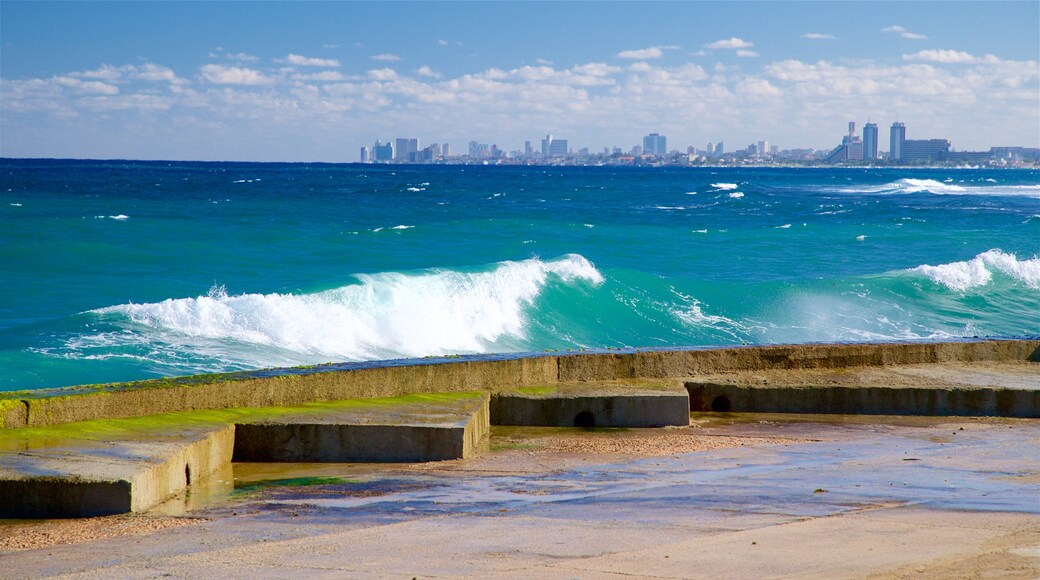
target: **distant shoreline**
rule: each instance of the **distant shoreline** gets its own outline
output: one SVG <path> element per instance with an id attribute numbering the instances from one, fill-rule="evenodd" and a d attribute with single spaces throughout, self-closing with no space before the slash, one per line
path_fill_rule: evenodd
<path id="1" fill-rule="evenodd" d="M 1011 170 L 1040 170 L 1040 163 L 1005 167 L 952 165 L 937 164 L 933 165 L 842 165 L 783 163 L 755 164 L 697 164 L 693 165 L 663 164 L 541 163 L 445 162 L 423 163 L 366 163 L 346 161 L 269 161 L 223 160 L 149 159 L 123 159 L 21 157 L 0 157 L 0 163 L 21 162 L 78 163 L 107 164 L 115 163 L 138 164 L 221 164 L 254 165 L 329 166 L 350 166 L 392 168 L 461 167 L 568 168 L 685 169 L 816 169 L 839 170 L 932 170 L 937 169 L 1006 171 Z"/>

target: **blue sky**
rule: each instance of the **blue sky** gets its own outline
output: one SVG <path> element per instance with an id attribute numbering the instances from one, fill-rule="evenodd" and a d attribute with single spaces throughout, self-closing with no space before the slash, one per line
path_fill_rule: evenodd
<path id="1" fill-rule="evenodd" d="M 838 143 L 848 121 L 905 122 L 909 138 L 949 137 L 958 150 L 1000 145 L 1040 146 L 1040 2 L 379 2 L 163 2 L 2 2 L 0 7 L 0 156 L 237 160 L 356 161 L 359 146 L 399 136 L 416 136 L 421 143 L 448 142 L 459 152 L 472 139 L 515 150 L 549 132 L 570 140 L 572 147 L 633 146 L 649 131 L 667 134 L 672 149 L 724 140 L 730 150 L 764 139 L 783 147 L 830 147 Z"/>

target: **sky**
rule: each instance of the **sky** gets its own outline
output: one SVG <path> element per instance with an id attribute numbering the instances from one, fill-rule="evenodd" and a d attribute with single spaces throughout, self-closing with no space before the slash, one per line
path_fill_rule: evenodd
<path id="1" fill-rule="evenodd" d="M 420 144 L 447 143 L 462 153 L 471 139 L 514 151 L 551 133 L 576 148 L 633 147 L 651 132 L 667 135 L 670 150 L 724 141 L 729 152 L 764 139 L 782 148 L 830 148 L 839 144 L 849 121 L 878 123 L 884 151 L 890 124 L 903 121 L 909 139 L 949 138 L 955 150 L 985 150 L 992 146 L 1040 146 L 1040 2 L 97 2 L 0 1 L 0 157 L 358 162 L 359 147 L 399 137 L 418 137 Z"/>

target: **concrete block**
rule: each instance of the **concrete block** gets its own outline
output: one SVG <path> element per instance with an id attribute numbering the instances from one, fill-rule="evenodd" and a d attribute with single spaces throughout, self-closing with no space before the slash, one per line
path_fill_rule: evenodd
<path id="1" fill-rule="evenodd" d="M 405 402 L 388 406 L 348 405 L 339 407 L 334 403 L 304 414 L 291 412 L 278 417 L 237 425 L 233 461 L 280 462 L 415 462 L 471 458 L 487 449 L 490 431 L 487 393 L 466 395 L 429 395 L 414 403 Z"/>
<path id="2" fill-rule="evenodd" d="M 561 387 L 541 389 L 523 389 L 493 394 L 491 408 L 491 423 L 498 425 L 588 427 L 656 427 L 689 425 L 689 397 L 684 389 L 641 389 L 637 387 Z"/>
<path id="3" fill-rule="evenodd" d="M 229 424 L 205 429 L 192 429 L 173 438 L 142 434 L 134 439 L 106 442 L 87 440 L 67 440 L 54 445 L 38 446 L 27 439 L 25 451 L 0 453 L 0 518 L 54 518 L 95 516 L 146 510 L 186 490 L 190 484 L 229 463 L 233 447 L 234 427 Z"/>

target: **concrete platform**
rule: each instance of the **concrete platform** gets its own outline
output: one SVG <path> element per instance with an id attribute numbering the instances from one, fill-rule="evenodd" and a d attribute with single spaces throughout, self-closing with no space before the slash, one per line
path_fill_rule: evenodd
<path id="1" fill-rule="evenodd" d="M 100 437 L 80 436 L 68 429 L 45 433 L 5 433 L 0 446 L 0 518 L 48 518 L 81 517 L 143 511 L 185 491 L 193 483 L 230 462 L 234 437 L 234 426 L 225 424 L 185 427 L 174 433 L 162 428 L 127 428 L 122 434 L 125 438 L 107 440 Z"/>
<path id="2" fill-rule="evenodd" d="M 787 413 L 874 414 L 893 415 L 1040 417 L 1040 364 L 1028 361 L 988 361 L 984 362 L 950 362 L 939 365 L 935 364 L 827 369 L 761 369 L 704 375 L 686 381 L 692 411 Z"/>
<path id="3" fill-rule="evenodd" d="M 455 393 L 312 404 L 286 408 L 239 409 L 177 413 L 138 418 L 63 424 L 51 427 L 0 431 L 0 518 L 47 518 L 82 517 L 144 511 L 185 492 L 218 470 L 226 469 L 232 461 L 427 461 L 470 457 L 487 449 L 489 433 L 487 393 Z"/>
<path id="4" fill-rule="evenodd" d="M 157 530 L 152 526 L 171 518 L 148 513 L 86 521 L 0 522 L 0 568 L 4 577 L 121 578 L 196 577 L 304 578 L 810 578 L 831 579 L 890 578 L 1040 578 L 1040 421 L 1030 419 L 763 415 L 703 415 L 687 428 L 606 432 L 570 428 L 494 427 L 493 440 L 511 440 L 479 458 L 419 465 L 356 465 L 233 464 L 237 494 L 227 494 L 183 518 L 180 526 Z M 657 452 L 651 455 L 626 445 L 620 453 L 597 448 L 617 436 L 652 440 Z M 293 483 L 307 476 L 321 476 L 318 485 Z"/>
<path id="5" fill-rule="evenodd" d="M 419 462 L 469 458 L 487 450 L 489 437 L 488 394 L 434 395 L 423 397 L 408 397 L 406 403 L 387 405 L 372 405 L 358 400 L 347 406 L 336 406 L 320 412 L 287 412 L 277 417 L 237 425 L 233 461 L 276 462 Z"/>
<path id="6" fill-rule="evenodd" d="M 687 391 L 679 385 L 646 383 L 633 384 L 600 382 L 596 383 L 578 383 L 518 389 L 493 394 L 491 401 L 491 423 L 495 425 L 580 427 L 618 427 L 625 428 L 683 426 L 689 425 L 689 399 Z"/>

